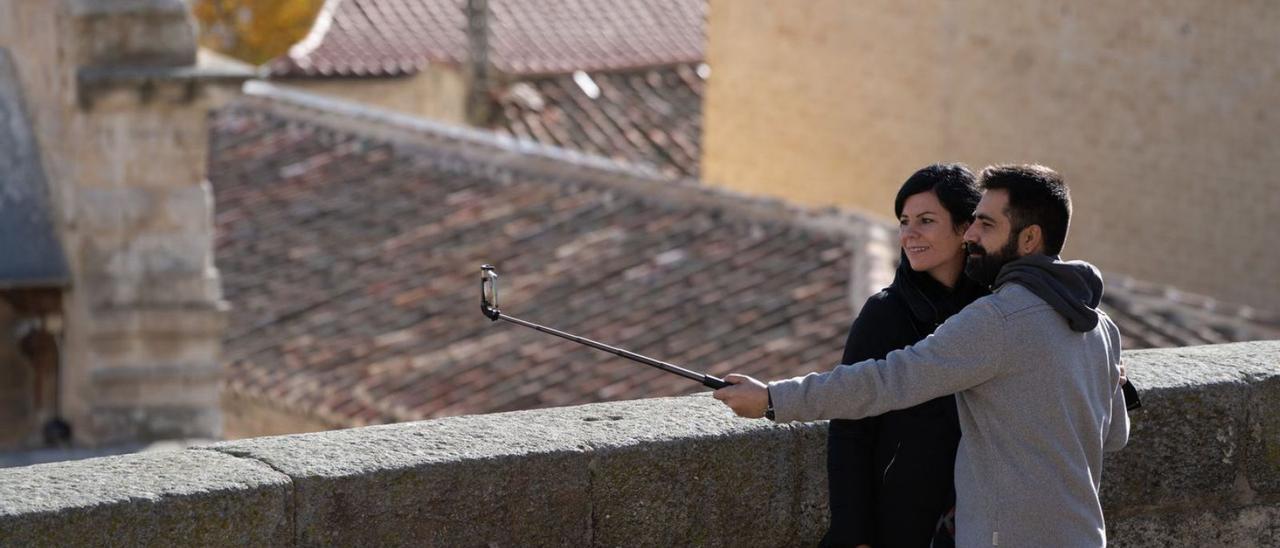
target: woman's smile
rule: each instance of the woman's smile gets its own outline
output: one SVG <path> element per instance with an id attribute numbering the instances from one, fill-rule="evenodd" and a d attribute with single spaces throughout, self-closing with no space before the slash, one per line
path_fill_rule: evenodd
<path id="1" fill-rule="evenodd" d="M 963 241 L 961 228 L 967 228 L 967 223 L 957 227 L 953 222 L 949 212 L 942 204 L 934 191 L 916 193 L 906 199 L 899 217 L 899 242 L 913 270 L 920 272 L 927 272 L 941 283 L 949 287 L 953 286 L 964 265 Z"/>

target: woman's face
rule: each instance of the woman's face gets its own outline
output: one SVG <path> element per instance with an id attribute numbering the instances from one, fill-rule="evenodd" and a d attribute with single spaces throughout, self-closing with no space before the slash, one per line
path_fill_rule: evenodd
<path id="1" fill-rule="evenodd" d="M 963 236 L 967 223 L 956 230 L 953 226 L 951 216 L 932 190 L 911 195 L 904 203 L 902 213 L 899 219 L 899 233 L 900 243 L 913 270 L 927 272 L 948 285 L 953 282 L 954 274 L 962 270 L 964 259 L 962 248 Z"/>

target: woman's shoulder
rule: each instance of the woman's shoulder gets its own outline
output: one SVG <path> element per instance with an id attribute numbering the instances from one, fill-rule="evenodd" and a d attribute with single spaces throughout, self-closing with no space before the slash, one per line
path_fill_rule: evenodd
<path id="1" fill-rule="evenodd" d="M 905 308 L 900 296 L 896 294 L 898 290 L 893 287 L 888 287 L 873 295 L 867 299 L 858 314 L 858 321 L 880 321 L 899 317 L 904 314 Z"/>

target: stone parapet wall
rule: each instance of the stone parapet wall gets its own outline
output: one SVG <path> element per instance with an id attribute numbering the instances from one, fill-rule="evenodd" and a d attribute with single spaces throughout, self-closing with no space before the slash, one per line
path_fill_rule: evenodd
<path id="1" fill-rule="evenodd" d="M 241 440 L 174 452 L 133 455 L 0 470 L 0 545 L 134 544 L 245 545 L 661 545 L 781 546 L 814 544 L 826 526 L 825 425 L 821 423 L 783 425 L 737 418 L 706 394 L 446 419 L 309 434 Z M 1131 376 L 1144 390 L 1144 409 L 1134 412 L 1130 446 L 1106 460 L 1103 500 L 1114 546 L 1266 546 L 1280 539 L 1280 341 L 1130 352 L 1125 356 Z"/>

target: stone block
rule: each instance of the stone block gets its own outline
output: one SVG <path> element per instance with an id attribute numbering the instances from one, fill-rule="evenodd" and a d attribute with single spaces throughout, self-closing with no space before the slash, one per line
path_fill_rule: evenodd
<path id="1" fill-rule="evenodd" d="M 153 274 L 131 278 L 103 275 L 85 276 L 82 283 L 89 305 L 94 308 L 146 307 L 207 306 L 221 301 L 220 278 L 215 270 L 206 269 L 199 272 Z"/>
<path id="2" fill-rule="evenodd" d="M 105 265 L 105 271 L 108 275 L 124 278 L 134 278 L 159 274 L 203 274 L 210 262 L 212 240 L 208 232 L 199 229 L 167 232 L 151 232 L 133 235 L 124 246 L 116 249 L 110 255 Z"/>
<path id="3" fill-rule="evenodd" d="M 211 185 L 206 181 L 194 181 L 189 185 L 170 188 L 166 191 L 162 205 L 164 213 L 163 221 L 169 227 L 204 233 L 212 239 L 212 215 L 214 204 Z"/>
<path id="4" fill-rule="evenodd" d="M 93 306 L 113 305 L 117 306 L 172 303 L 201 303 L 218 299 L 220 295 L 217 273 L 212 267 L 212 236 L 207 232 L 191 226 L 192 230 L 135 232 L 131 234 L 106 230 L 81 239 L 77 251 L 80 264 L 85 265 L 79 280 Z"/>
<path id="5" fill-rule="evenodd" d="M 169 331 L 155 333 L 140 332 L 136 333 L 118 333 L 117 336 L 96 338 L 92 347 L 92 362 L 89 369 L 146 366 L 146 364 L 199 364 L 195 367 L 214 367 L 221 350 L 221 340 L 214 334 L 196 333 L 189 336 L 176 334 Z"/>
<path id="6" fill-rule="evenodd" d="M 1258 358 L 1270 360 L 1268 372 L 1255 372 L 1250 379 L 1253 383 L 1248 404 L 1248 445 L 1245 454 L 1245 471 L 1249 486 L 1256 493 L 1273 497 L 1280 494 L 1280 357 L 1273 353 L 1269 356 L 1263 355 Z"/>
<path id="7" fill-rule="evenodd" d="M 94 323 L 87 329 L 95 340 L 113 340 L 123 336 L 137 336 L 143 333 L 152 338 L 160 335 L 198 337 L 221 337 L 227 322 L 227 309 L 225 303 L 201 303 L 196 306 L 159 307 L 149 308 L 100 308 L 92 311 Z"/>
<path id="8" fill-rule="evenodd" d="M 238 441 L 209 446 L 213 450 L 260 459 L 292 477 L 297 490 L 297 543 L 305 545 L 399 546 L 414 545 L 583 545 L 589 542 L 590 515 L 587 458 L 580 443 L 559 428 L 489 416 L 470 416 L 427 422 Z"/>
<path id="9" fill-rule="evenodd" d="M 109 101 L 102 97 L 95 99 L 92 110 L 69 120 L 70 129 L 78 137 L 58 151 L 76 160 L 76 164 L 68 166 L 78 185 L 89 187 L 145 187 L 154 188 L 195 187 L 205 180 L 208 128 L 205 108 L 187 101 L 174 103 L 166 101 L 140 103 L 136 94 L 123 92 L 120 101 Z"/>
<path id="10" fill-rule="evenodd" d="M 179 405 L 148 405 L 140 403 L 134 405 L 124 406 L 95 403 L 87 416 L 74 423 L 94 445 L 103 445 L 175 439 L 219 439 L 221 432 L 221 411 L 215 396 L 212 403 Z"/>
<path id="11" fill-rule="evenodd" d="M 89 376 L 92 386 L 94 404 L 104 406 L 144 407 L 161 406 L 201 406 L 220 407 L 219 389 L 223 371 L 221 364 L 214 362 L 212 353 L 207 363 L 146 363 L 130 366 L 98 367 L 91 370 Z"/>
<path id="12" fill-rule="evenodd" d="M 143 225 L 154 216 L 155 203 L 158 199 L 150 189 L 140 188 L 76 187 L 76 199 L 75 220 L 79 226 L 94 232 L 133 230 Z"/>
<path id="13" fill-rule="evenodd" d="M 825 456 L 825 427 L 821 423 L 786 426 L 767 426 L 742 434 L 713 433 L 672 442 L 652 442 L 598 450 L 592 460 L 592 496 L 594 543 L 601 546 L 641 545 L 758 546 L 816 545 L 825 530 L 827 515 Z M 769 524 L 744 535 L 744 524 Z"/>
<path id="14" fill-rule="evenodd" d="M 1154 505 L 1227 502 L 1237 497 L 1236 479 L 1243 471 L 1251 429 L 1246 418 L 1252 391 L 1251 378 L 1266 371 L 1267 356 L 1280 356 L 1280 342 L 1261 342 L 1126 352 L 1125 358 L 1129 374 L 1142 392 L 1143 408 L 1131 413 L 1130 442 L 1121 452 L 1108 454 L 1103 472 L 1102 502 L 1109 515 L 1126 516 L 1135 509 Z"/>
<path id="15" fill-rule="evenodd" d="M 786 531 L 805 531 L 805 538 L 817 539 L 826 492 L 811 487 L 823 483 L 821 443 L 800 443 L 796 434 L 814 435 L 813 427 L 784 427 L 733 417 L 727 408 L 705 396 L 631 401 L 534 411 L 470 416 L 321 433 L 245 440 L 211 445 L 210 449 L 262 460 L 293 478 L 298 494 L 298 543 L 303 544 L 374 545 L 542 545 L 642 543 L 666 530 L 719 536 L 758 516 L 763 507 L 772 517 L 787 516 Z M 760 508 L 740 504 L 743 485 L 738 476 L 754 478 L 750 488 L 768 487 Z M 716 508 L 716 523 L 708 523 L 706 508 Z M 759 440 L 765 447 L 746 447 Z"/>
<path id="16" fill-rule="evenodd" d="M 179 66 L 193 65 L 196 60 L 196 34 L 195 23 L 182 0 L 73 0 L 69 2 L 79 42 L 78 47 L 78 64 L 95 66 L 112 65 Z"/>
<path id="17" fill-rule="evenodd" d="M 0 469 L 0 546 L 84 546 L 88 545 L 213 546 L 276 546 L 290 544 L 293 527 L 289 479 L 261 463 L 209 451 L 186 450 L 160 452 Z"/>
<path id="18" fill-rule="evenodd" d="M 1183 512 L 1165 512 L 1109 522 L 1107 528 L 1108 544 L 1117 548 L 1171 546 L 1237 548 L 1250 548 L 1280 545 L 1280 507 L 1273 505 L 1259 505 L 1240 508 L 1201 509 Z"/>

